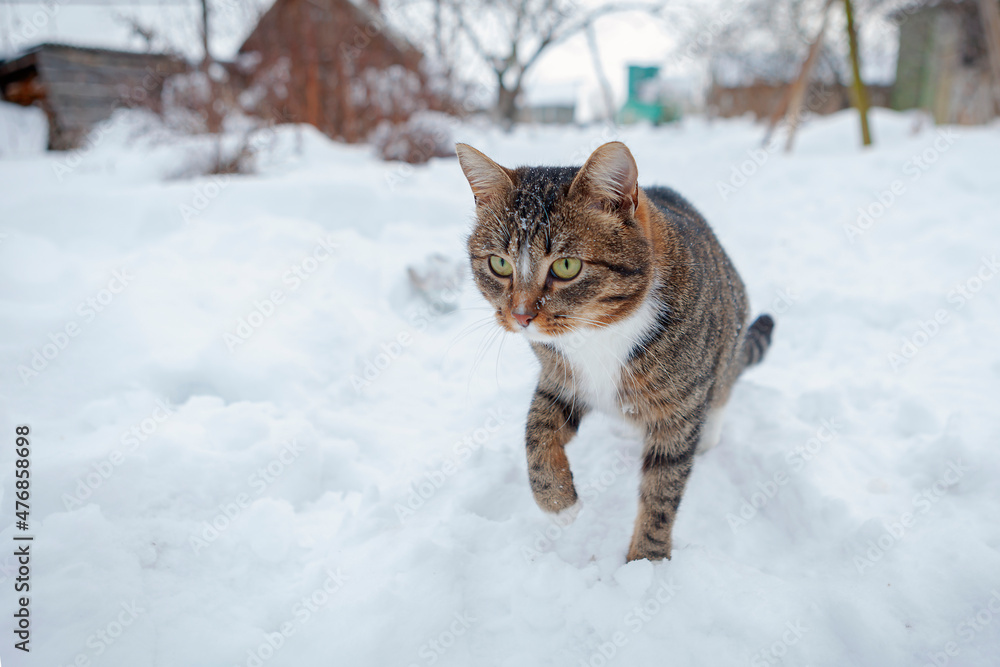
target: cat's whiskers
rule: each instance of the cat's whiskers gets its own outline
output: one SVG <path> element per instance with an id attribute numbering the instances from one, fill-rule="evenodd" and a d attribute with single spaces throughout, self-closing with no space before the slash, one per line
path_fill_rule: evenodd
<path id="1" fill-rule="evenodd" d="M 609 329 L 608 333 L 627 339 L 629 338 L 622 333 L 609 328 L 613 325 L 609 323 L 605 323 L 595 320 L 573 316 L 563 316 L 565 318 L 589 324 L 596 328 Z M 574 331 L 581 331 L 585 336 L 586 334 L 581 330 L 571 330 Z"/>
<path id="2" fill-rule="evenodd" d="M 641 395 L 639 384 L 634 372 L 628 364 L 623 362 L 620 367 L 625 374 L 632 386 L 633 391 L 636 398 Z M 619 389 L 619 399 L 621 399 L 620 393 L 625 388 Z"/>
<path id="3" fill-rule="evenodd" d="M 502 335 L 500 339 L 500 343 L 498 349 L 497 358 L 495 368 L 495 378 L 498 390 L 500 388 L 499 377 L 499 368 L 501 361 L 502 352 L 504 344 L 509 337 L 506 335 Z M 509 333 L 505 331 L 504 334 Z"/>
<path id="4" fill-rule="evenodd" d="M 477 349 L 467 383 L 466 395 L 471 392 L 471 382 L 481 362 L 497 337 L 505 331 L 499 327 L 485 336 Z"/>
<path id="5" fill-rule="evenodd" d="M 570 362 L 562 350 L 557 347 L 555 347 L 556 352 L 563 358 L 563 371 L 564 375 L 563 379 L 562 386 L 567 386 L 569 379 Z M 577 398 L 577 391 L 573 391 L 572 396 L 570 412 L 564 421 L 559 427 L 560 429 L 567 424 L 573 415 L 577 414 L 577 408 L 576 404 Z"/>
<path id="6" fill-rule="evenodd" d="M 476 321 L 468 325 L 456 334 L 449 344 L 445 351 L 443 356 L 447 357 L 450 353 L 456 344 L 466 337 L 487 326 L 491 323 L 495 323 L 495 318 L 491 316 Z"/>

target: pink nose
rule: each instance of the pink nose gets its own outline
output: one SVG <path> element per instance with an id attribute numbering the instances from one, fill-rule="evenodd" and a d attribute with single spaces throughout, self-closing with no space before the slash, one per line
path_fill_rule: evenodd
<path id="1" fill-rule="evenodd" d="M 523 327 L 527 327 L 537 314 L 537 312 L 528 314 L 529 313 L 520 313 L 514 312 L 513 315 L 516 321 Z"/>

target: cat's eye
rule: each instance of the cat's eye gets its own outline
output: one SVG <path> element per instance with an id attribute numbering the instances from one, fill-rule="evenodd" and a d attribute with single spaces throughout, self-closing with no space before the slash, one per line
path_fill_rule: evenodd
<path id="1" fill-rule="evenodd" d="M 499 256 L 494 255 L 489 257 L 489 264 L 492 271 L 497 275 L 503 277 L 508 277 L 512 275 L 513 271 L 513 267 L 511 263 L 505 259 Z"/>
<path id="2" fill-rule="evenodd" d="M 552 264 L 551 269 L 552 274 L 559 279 L 568 280 L 577 276 L 582 268 L 582 263 L 580 259 L 576 258 L 561 258 Z"/>

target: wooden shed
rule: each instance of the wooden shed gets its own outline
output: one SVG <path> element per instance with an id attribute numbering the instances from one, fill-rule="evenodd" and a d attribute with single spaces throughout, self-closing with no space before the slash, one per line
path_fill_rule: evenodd
<path id="1" fill-rule="evenodd" d="M 376 3 L 356 0 L 276 0 L 240 48 L 240 60 L 253 62 L 247 90 L 260 90 L 260 106 L 254 111 L 264 117 L 285 121 L 310 123 L 332 138 L 348 142 L 362 142 L 383 119 L 398 123 L 406 120 L 414 112 L 427 109 L 443 110 L 443 101 L 431 92 L 421 65 L 422 54 L 388 26 Z"/>
<path id="2" fill-rule="evenodd" d="M 892 107 L 898 109 L 922 108 L 931 111 L 937 123 L 981 124 L 995 116 L 985 30 L 978 3 L 974 0 L 923 0 L 906 6 L 890 15 L 899 28 L 899 50 L 895 85 L 892 94 Z"/>
<path id="3" fill-rule="evenodd" d="M 0 94 L 4 100 L 25 106 L 36 105 L 43 109 L 49 121 L 49 149 L 66 150 L 78 147 L 94 125 L 108 118 L 119 107 L 147 107 L 159 112 L 163 83 L 166 77 L 186 70 L 188 65 L 183 61 L 168 55 L 130 52 L 45 43 L 31 49 L 21 55 L 0 64 Z"/>
<path id="4" fill-rule="evenodd" d="M 712 116 L 733 117 L 751 113 L 758 119 L 769 117 L 778 106 L 785 92 L 798 75 L 802 60 L 801 54 L 775 53 L 716 54 L 711 63 L 711 83 L 707 93 L 706 106 Z M 834 70 L 830 63 L 821 61 L 817 66 L 807 88 L 805 107 L 810 113 L 821 115 L 830 114 L 851 107 L 849 88 L 841 82 L 845 74 Z M 888 106 L 891 86 L 865 82 L 871 106 Z"/>

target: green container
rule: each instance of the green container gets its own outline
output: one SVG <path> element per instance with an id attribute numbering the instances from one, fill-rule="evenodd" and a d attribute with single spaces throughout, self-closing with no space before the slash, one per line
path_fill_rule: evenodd
<path id="1" fill-rule="evenodd" d="M 663 100 L 658 97 L 651 99 L 643 94 L 646 83 L 658 79 L 660 67 L 629 66 L 628 93 L 628 99 L 619 114 L 619 123 L 626 124 L 647 121 L 656 124 L 678 120 L 680 116 L 679 108 L 672 104 L 664 104 Z"/>

